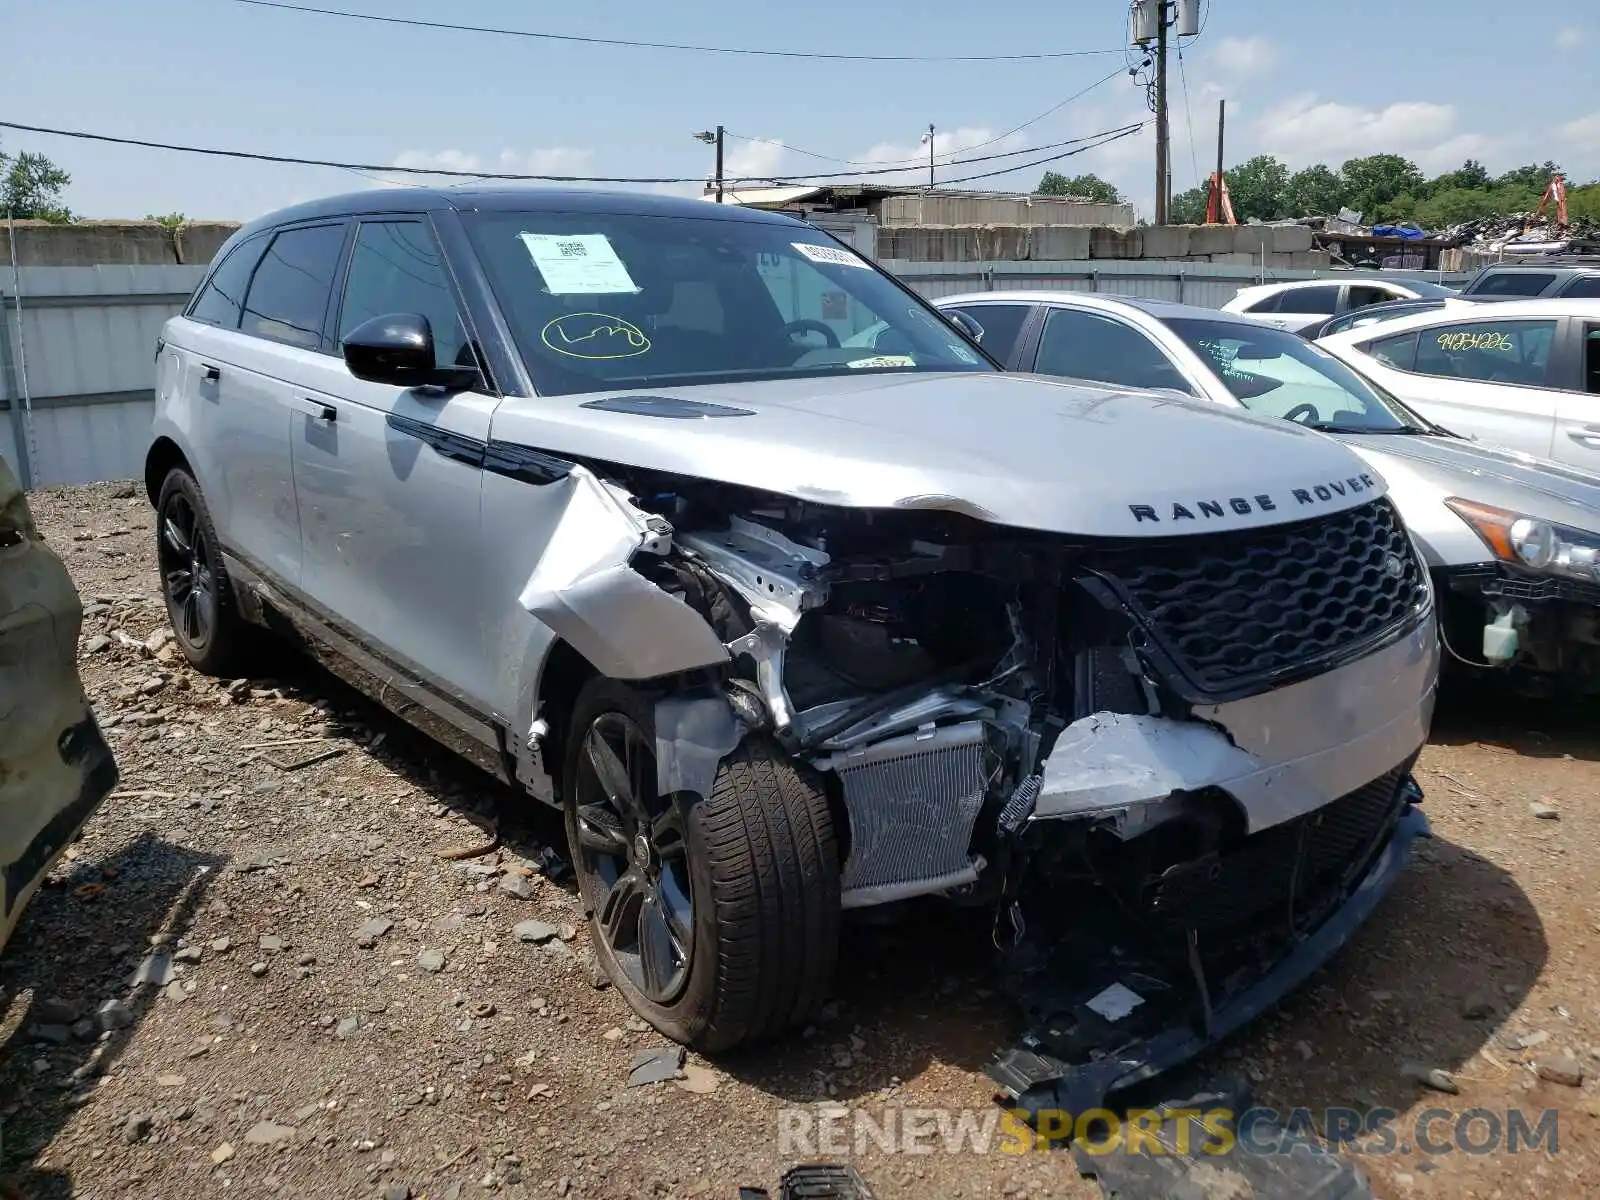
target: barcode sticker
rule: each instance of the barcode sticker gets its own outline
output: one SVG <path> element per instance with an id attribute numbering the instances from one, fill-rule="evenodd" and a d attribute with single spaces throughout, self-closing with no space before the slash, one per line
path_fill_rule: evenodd
<path id="1" fill-rule="evenodd" d="M 863 269 L 871 269 L 859 257 L 840 247 L 803 243 L 792 243 L 793 247 L 811 262 L 852 267 Z"/>
<path id="2" fill-rule="evenodd" d="M 519 235 L 551 295 L 587 295 L 635 293 L 639 290 L 607 237 L 602 234 L 537 234 L 524 232 Z"/>

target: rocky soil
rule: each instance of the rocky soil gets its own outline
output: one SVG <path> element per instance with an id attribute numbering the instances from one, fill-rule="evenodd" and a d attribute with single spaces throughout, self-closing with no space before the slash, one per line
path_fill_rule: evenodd
<path id="1" fill-rule="evenodd" d="M 0 1171 L 27 1200 L 127 1197 L 732 1197 L 740 1184 L 773 1188 L 786 1165 L 776 1145 L 777 1110 L 791 1104 L 990 1108 L 993 1090 L 981 1069 L 1011 1025 L 986 976 L 988 930 L 934 919 L 848 933 L 836 996 L 815 1028 L 781 1047 L 713 1062 L 677 1056 L 596 979 L 575 895 L 563 871 L 559 822 L 469 768 L 288 652 L 271 678 L 217 681 L 194 674 L 165 640 L 147 501 L 129 484 L 36 493 L 34 515 L 70 568 L 86 603 L 81 672 L 120 761 L 123 781 L 37 899 L 0 965 L 6 996 L 0 1028 Z M 1290 1003 L 1214 1053 L 1204 1067 L 1248 1077 L 1260 1104 L 1399 1109 L 1398 1129 L 1426 1108 L 1559 1110 L 1559 1152 L 1425 1153 L 1402 1137 L 1405 1153 L 1362 1159 L 1382 1196 L 1569 1197 L 1600 1192 L 1600 737 L 1595 713 L 1488 698 L 1446 706 L 1419 770 L 1436 836 L 1371 924 Z M 1066 1154 L 888 1154 L 869 1146 L 855 1163 L 879 1197 L 1097 1196 Z M 629 1087 L 637 1054 L 666 1049 L 668 1079 Z"/>

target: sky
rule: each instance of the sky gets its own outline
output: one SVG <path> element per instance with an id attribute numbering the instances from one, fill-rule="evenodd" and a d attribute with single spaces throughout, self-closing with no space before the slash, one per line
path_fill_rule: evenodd
<path id="1" fill-rule="evenodd" d="M 920 164 L 880 182 L 925 181 L 924 131 L 933 124 L 940 180 L 1034 161 L 1058 150 L 963 167 L 960 158 L 1047 146 L 1150 118 L 1143 89 L 1126 75 L 1127 0 L 1012 0 L 1004 5 L 928 0 L 911 7 L 832 0 L 780 5 L 728 0 L 536 4 L 491 0 L 319 0 L 323 6 L 395 16 L 613 38 L 857 54 L 964 55 L 1086 50 L 1111 53 L 1040 61 L 876 63 L 744 57 L 563 43 L 396 26 L 253 7 L 224 0 L 2 0 L 0 17 L 0 120 L 145 139 L 368 164 L 584 175 L 707 177 L 713 152 L 691 135 L 723 123 L 730 176 L 849 172 L 856 163 Z M 1546 6 L 1521 19 L 1499 0 L 1345 0 L 1335 6 L 1288 0 L 1206 0 L 1203 30 L 1174 57 L 1170 74 L 1174 192 L 1196 185 L 1215 161 L 1217 100 L 1227 98 L 1227 162 L 1271 152 L 1295 167 L 1377 152 L 1402 153 L 1431 174 L 1476 157 L 1493 172 L 1555 158 L 1577 183 L 1600 175 L 1600 4 Z M 0 151 L 39 150 L 72 174 L 66 203 L 83 218 L 130 218 L 178 212 L 194 219 L 248 219 L 303 199 L 387 184 L 381 173 L 233 161 L 0 130 Z M 1154 192 L 1154 128 L 1049 166 L 1070 175 L 1090 170 L 1114 182 L 1148 217 Z M 964 187 L 1030 191 L 1046 167 L 1032 166 Z M 695 184 L 652 189 L 699 193 Z"/>

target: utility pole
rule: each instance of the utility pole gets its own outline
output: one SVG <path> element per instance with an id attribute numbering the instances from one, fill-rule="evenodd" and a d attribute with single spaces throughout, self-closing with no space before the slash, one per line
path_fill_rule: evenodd
<path id="1" fill-rule="evenodd" d="M 1155 81 L 1156 157 L 1155 226 L 1166 226 L 1169 218 L 1169 157 L 1170 153 L 1167 102 L 1167 0 L 1156 0 L 1156 77 Z"/>
<path id="2" fill-rule="evenodd" d="M 715 143 L 715 165 L 714 178 L 715 202 L 721 205 L 724 201 L 724 127 L 718 124 L 714 133 L 708 130 L 699 132 L 692 136 L 697 140 L 708 144 Z"/>
<path id="3" fill-rule="evenodd" d="M 1217 141 L 1216 170 L 1216 178 L 1221 181 L 1223 170 L 1225 118 L 1225 99 L 1219 99 L 1219 111 Z"/>
<path id="4" fill-rule="evenodd" d="M 931 122 L 927 132 L 927 140 L 929 152 L 929 187 L 931 191 L 935 186 L 935 166 L 934 162 L 935 128 Z"/>

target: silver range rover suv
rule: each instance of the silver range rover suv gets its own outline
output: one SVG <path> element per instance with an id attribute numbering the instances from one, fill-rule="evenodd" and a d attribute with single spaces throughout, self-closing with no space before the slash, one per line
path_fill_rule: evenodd
<path id="1" fill-rule="evenodd" d="M 1430 583 L 1378 475 L 1337 441 L 1284 424 L 1173 398 L 1000 373 L 971 323 L 955 324 L 835 239 L 792 217 L 660 197 L 550 191 L 373 191 L 280 211 L 237 232 L 162 341 L 147 474 L 169 611 L 181 648 L 201 671 L 236 672 L 264 628 L 293 634 L 385 705 L 537 800 L 561 807 L 598 957 L 631 1005 L 665 1035 L 711 1052 L 802 1024 L 827 996 L 843 912 L 934 895 L 992 911 L 1028 1004 L 1050 1022 L 994 1068 L 1016 1094 L 1115 1084 L 1190 1054 L 1305 976 L 1372 910 L 1424 827 L 1408 772 L 1427 734 L 1438 661 Z M 851 348 L 851 335 L 881 324 L 871 349 Z"/>

